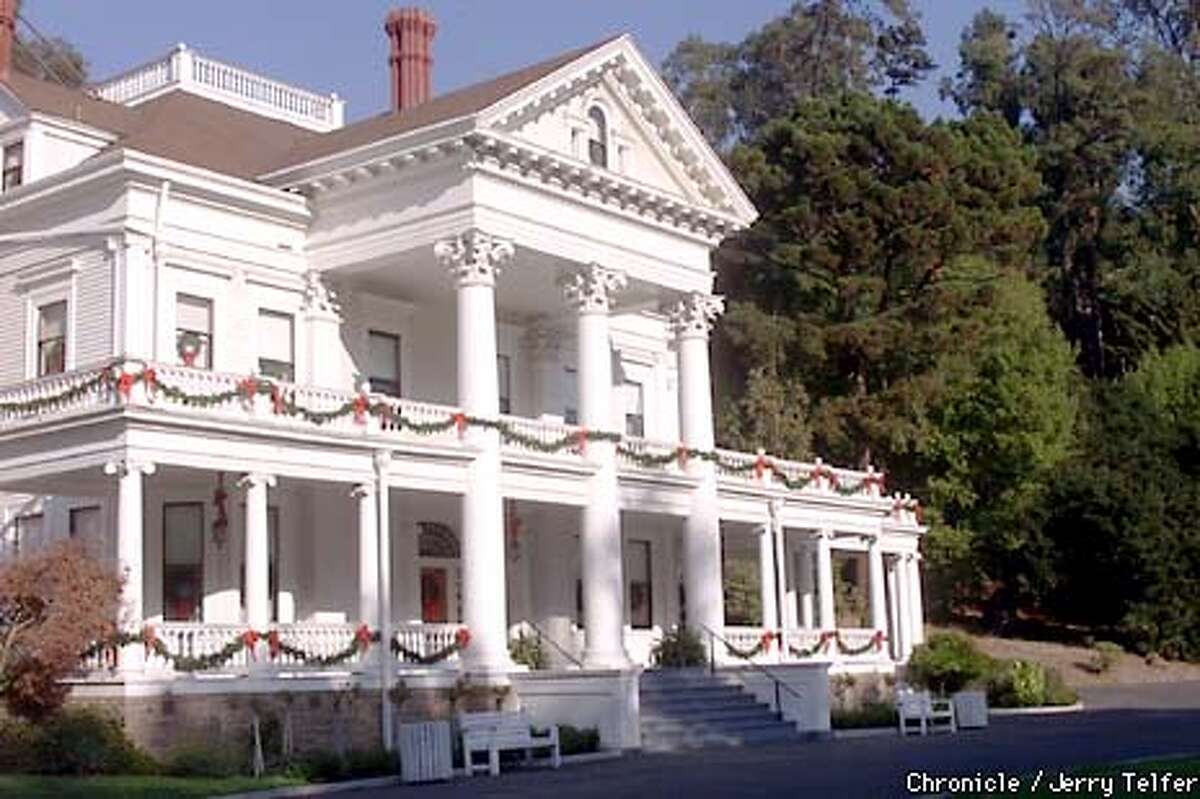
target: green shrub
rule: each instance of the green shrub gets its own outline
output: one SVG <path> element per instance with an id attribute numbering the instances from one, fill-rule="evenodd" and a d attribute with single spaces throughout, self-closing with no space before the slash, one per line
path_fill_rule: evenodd
<path id="1" fill-rule="evenodd" d="M 879 701 L 871 701 L 852 708 L 836 708 L 831 711 L 831 724 L 834 729 L 848 729 L 889 727 L 897 725 L 897 718 L 895 705 L 891 702 Z"/>
<path id="2" fill-rule="evenodd" d="M 933 634 L 927 642 L 914 648 L 907 667 L 907 680 L 914 686 L 931 690 L 939 694 L 950 694 L 983 682 L 993 667 L 993 660 L 978 650 L 970 639 L 963 634 L 950 632 Z"/>
<path id="3" fill-rule="evenodd" d="M 547 667 L 546 655 L 540 638 L 526 635 L 523 633 L 509 643 L 510 656 L 515 663 L 521 664 L 535 670 L 541 670 Z"/>
<path id="4" fill-rule="evenodd" d="M 140 750 L 129 740 L 119 722 L 112 717 L 90 708 L 74 708 L 61 711 L 42 724 L 36 747 L 41 773 L 53 774 L 87 775 L 106 774 L 140 774 L 155 773 L 159 767 L 150 756 Z"/>
<path id="5" fill-rule="evenodd" d="M 1077 702 L 1077 694 L 1065 684 L 1061 675 L 1057 670 L 1035 662 L 1013 660 L 1000 663 L 988 683 L 988 701 L 991 706 L 1003 708 L 1034 707 L 1053 705 L 1069 705 Z"/>
<path id="6" fill-rule="evenodd" d="M 361 778 L 394 774 L 398 771 L 395 755 L 381 748 L 363 750 L 352 750 L 346 754 L 346 775 L 350 778 Z"/>
<path id="7" fill-rule="evenodd" d="M 1090 670 L 1097 674 L 1102 674 L 1111 670 L 1125 650 L 1119 645 L 1109 641 L 1098 641 L 1092 647 L 1092 654 L 1089 663 Z"/>
<path id="8" fill-rule="evenodd" d="M 222 743 L 195 742 L 178 746 L 169 753 L 165 762 L 165 772 L 168 776 L 222 778 L 236 776 L 249 773 L 247 755 L 233 746 Z"/>
<path id="9" fill-rule="evenodd" d="M 651 650 L 651 661 L 662 668 L 678 668 L 704 666 L 708 661 L 708 654 L 703 643 L 697 634 L 686 628 L 666 632 Z"/>
<path id="10" fill-rule="evenodd" d="M 289 771 L 311 782 L 330 782 L 345 779 L 347 768 L 346 760 L 335 752 L 326 750 L 306 751 L 294 761 Z"/>
<path id="11" fill-rule="evenodd" d="M 600 738 L 598 729 L 594 727 L 580 729 L 570 725 L 561 725 L 559 729 L 560 751 L 563 756 L 600 751 Z"/>
<path id="12" fill-rule="evenodd" d="M 0 725 L 0 773 L 32 773 L 39 770 L 38 747 L 40 734 L 37 728 L 28 722 L 17 719 L 5 719 Z"/>

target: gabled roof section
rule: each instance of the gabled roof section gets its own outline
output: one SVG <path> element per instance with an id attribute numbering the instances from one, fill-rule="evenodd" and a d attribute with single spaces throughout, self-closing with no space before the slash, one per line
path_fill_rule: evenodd
<path id="1" fill-rule="evenodd" d="M 30 112 L 40 113 L 87 125 L 119 136 L 131 130 L 136 124 L 138 115 L 134 110 L 94 97 L 83 90 L 70 88 L 28 76 L 13 70 L 4 85 Z"/>
<path id="2" fill-rule="evenodd" d="M 616 39 L 610 38 L 589 46 L 568 52 L 527 67 L 435 97 L 426 102 L 400 113 L 389 111 L 301 143 L 283 154 L 269 171 L 278 171 L 379 142 L 392 137 L 453 120 L 471 116 L 487 109 L 514 93 L 544 78 L 583 56 Z"/>

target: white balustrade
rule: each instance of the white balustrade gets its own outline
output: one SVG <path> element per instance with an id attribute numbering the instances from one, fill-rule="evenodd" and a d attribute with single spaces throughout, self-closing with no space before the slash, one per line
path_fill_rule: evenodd
<path id="1" fill-rule="evenodd" d="M 463 628 L 457 624 L 421 623 L 399 624 L 394 631 L 394 638 L 403 649 L 420 657 L 427 657 L 445 650 L 455 644 L 458 631 Z M 395 656 L 400 663 L 413 664 L 402 651 Z M 458 660 L 458 654 L 454 653 L 446 660 L 454 662 Z"/>
<path id="2" fill-rule="evenodd" d="M 578 456 L 580 452 L 578 445 L 578 436 L 581 428 L 577 426 L 507 415 L 502 415 L 500 419 L 513 435 L 507 438 L 501 438 L 504 451 L 565 456 Z M 538 447 L 551 447 L 553 451 L 544 451 Z"/>
<path id="3" fill-rule="evenodd" d="M 40 420 L 48 415 L 65 415 L 78 411 L 85 411 L 112 405 L 115 393 L 108 383 L 97 380 L 101 367 L 97 366 L 45 377 L 0 389 L 0 427 L 6 428 L 27 420 Z"/>
<path id="4" fill-rule="evenodd" d="M 625 436 L 618 449 L 618 458 L 622 464 L 632 469 L 671 473 L 680 473 L 679 445 L 661 441 L 656 441 L 639 437 Z M 643 459 L 647 457 L 662 461 L 659 463 L 647 463 Z"/>
<path id="5" fill-rule="evenodd" d="M 325 133 L 344 125 L 344 102 L 335 95 L 323 95 L 303 89 L 197 54 L 182 45 L 162 58 L 128 71 L 95 86 L 94 91 L 99 97 L 115 103 L 130 104 L 153 97 L 172 86 L 191 89 L 232 101 L 233 105 Z"/>

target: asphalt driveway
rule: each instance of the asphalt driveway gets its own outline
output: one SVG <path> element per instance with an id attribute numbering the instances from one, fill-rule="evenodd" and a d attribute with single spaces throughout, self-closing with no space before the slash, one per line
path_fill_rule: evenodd
<path id="1" fill-rule="evenodd" d="M 1069 714 L 993 719 L 990 728 L 948 736 L 899 738 L 890 736 L 780 746 L 708 750 L 674 754 L 634 755 L 617 760 L 565 768 L 557 772 L 542 770 L 507 773 L 496 779 L 482 776 L 446 784 L 354 792 L 353 797 L 414 797 L 483 796 L 508 797 L 704 797 L 745 796 L 886 797 L 911 795 L 904 786 L 911 771 L 943 776 L 1003 771 L 1021 775 L 1040 768 L 1063 769 L 1100 762 L 1185 753 L 1200 753 L 1200 682 L 1152 685 L 1093 688 L 1083 692 L 1087 711 Z"/>

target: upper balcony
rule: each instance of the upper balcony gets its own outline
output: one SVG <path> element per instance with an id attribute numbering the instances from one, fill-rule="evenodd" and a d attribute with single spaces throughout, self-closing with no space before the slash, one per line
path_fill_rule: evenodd
<path id="1" fill-rule="evenodd" d="M 125 72 L 96 85 L 94 90 L 98 96 L 115 103 L 134 106 L 173 90 L 187 91 L 252 113 L 280 120 L 318 132 L 327 132 L 344 126 L 345 102 L 335 94 L 323 95 L 300 88 L 200 55 L 181 43 L 172 52 L 161 58 Z"/>
<path id="2" fill-rule="evenodd" d="M 773 458 L 763 453 L 743 453 L 720 449 L 703 451 L 629 435 L 507 415 L 490 418 L 470 417 L 454 406 L 415 401 L 376 393 L 354 393 L 303 386 L 253 375 L 236 375 L 167 364 L 129 361 L 103 364 L 0 389 L 0 438 L 29 434 L 47 425 L 81 420 L 107 412 L 152 412 L 203 428 L 240 427 L 257 435 L 265 431 L 320 436 L 331 444 L 350 441 L 376 448 L 444 453 L 470 449 L 468 429 L 487 428 L 499 431 L 505 462 L 539 466 L 555 477 L 591 473 L 587 451 L 590 441 L 615 441 L 622 479 L 659 481 L 665 486 L 686 478 L 689 461 L 697 460 L 715 463 L 722 492 L 803 498 L 876 509 L 902 525 L 916 524 L 916 503 L 908 497 L 885 496 L 882 473 L 834 468 L 820 462 L 804 463 Z"/>

